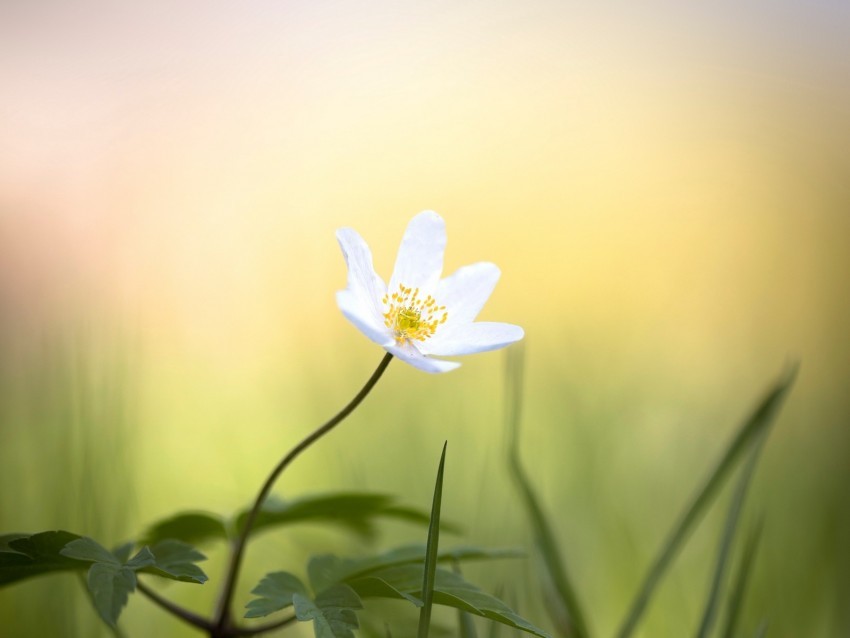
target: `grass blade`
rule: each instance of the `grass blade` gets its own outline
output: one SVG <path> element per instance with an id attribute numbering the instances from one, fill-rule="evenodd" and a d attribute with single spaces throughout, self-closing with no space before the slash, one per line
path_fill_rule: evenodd
<path id="1" fill-rule="evenodd" d="M 766 636 L 768 625 L 767 619 L 763 619 L 755 633 L 753 638 L 763 638 Z"/>
<path id="2" fill-rule="evenodd" d="M 626 638 L 632 634 L 644 612 L 654 591 L 691 531 L 707 509 L 726 478 L 740 458 L 759 436 L 764 433 L 773 421 L 796 376 L 797 365 L 791 367 L 768 393 L 756 409 L 743 424 L 708 478 L 699 490 L 669 534 L 660 552 L 645 578 L 635 599 L 617 635 L 621 638 Z"/>
<path id="3" fill-rule="evenodd" d="M 551 604 L 547 608 L 558 632 L 562 635 L 574 638 L 589 638 L 589 633 L 576 592 L 568 576 L 560 550 L 549 522 L 525 472 L 519 456 L 519 435 L 521 415 L 521 400 L 523 384 L 523 349 L 520 343 L 508 350 L 507 367 L 507 425 L 509 434 L 508 453 L 508 463 L 511 476 L 517 487 L 531 525 L 536 548 L 542 559 L 542 563 L 551 590 L 546 598 Z"/>
<path id="4" fill-rule="evenodd" d="M 435 585 L 439 538 L 441 502 L 443 481 L 444 465 L 447 443 L 443 447 L 435 484 L 426 550 L 422 594 L 423 606 L 420 611 L 418 630 L 418 638 L 428 638 Z"/>
<path id="5" fill-rule="evenodd" d="M 711 586 L 702 619 L 697 634 L 697 638 L 707 638 L 713 628 L 718 611 L 720 596 L 729 559 L 737 530 L 738 524 L 748 489 L 766 439 L 767 430 L 754 447 L 746 464 L 742 469 L 736 488 L 731 501 L 721 541 Z"/>
<path id="6" fill-rule="evenodd" d="M 749 579 L 761 536 L 761 525 L 757 525 L 751 532 L 746 540 L 739 567 L 734 582 L 727 605 L 727 611 L 725 627 L 722 636 L 726 638 L 734 638 Z"/>

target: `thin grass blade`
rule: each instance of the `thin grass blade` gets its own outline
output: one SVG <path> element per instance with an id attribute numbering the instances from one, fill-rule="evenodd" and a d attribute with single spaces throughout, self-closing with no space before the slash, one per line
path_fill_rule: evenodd
<path id="1" fill-rule="evenodd" d="M 752 529 L 745 542 L 741 560 L 727 604 L 726 621 L 723 633 L 723 638 L 734 638 L 749 581 L 749 577 L 755 560 L 761 536 L 762 525 L 758 524 Z"/>
<path id="2" fill-rule="evenodd" d="M 519 441 L 522 401 L 524 354 L 522 344 L 516 344 L 508 351 L 507 360 L 506 414 L 508 433 L 508 463 L 511 476 L 516 485 L 531 525 L 536 549 L 540 555 L 548 586 L 547 609 L 558 633 L 571 638 L 589 638 L 589 633 L 583 612 L 575 589 L 568 575 L 562 555 L 551 526 L 521 463 Z"/>
<path id="3" fill-rule="evenodd" d="M 714 626 L 718 611 L 721 592 L 725 578 L 726 570 L 731 553 L 748 489 L 766 439 L 766 431 L 751 452 L 748 460 L 742 469 L 736 488 L 729 506 L 729 510 L 723 532 L 711 585 L 701 622 L 697 634 L 697 638 L 707 638 Z"/>
<path id="4" fill-rule="evenodd" d="M 711 503 L 725 480 L 741 457 L 751 446 L 771 425 L 796 376 L 797 366 L 793 365 L 771 389 L 753 413 L 744 422 L 706 481 L 696 494 L 669 534 L 658 555 L 648 572 L 617 634 L 618 638 L 626 638 L 632 634 L 643 614 L 655 589 L 691 532 Z"/>
<path id="5" fill-rule="evenodd" d="M 418 638 L 428 638 L 431 614 L 433 603 L 439 540 L 441 503 L 444 467 L 447 441 L 443 447 L 436 479 L 426 549 L 425 564 L 422 591 L 423 605 L 420 609 L 418 632 Z"/>
<path id="6" fill-rule="evenodd" d="M 755 633 L 753 638 L 763 638 L 766 636 L 768 625 L 767 619 L 763 619 Z"/>

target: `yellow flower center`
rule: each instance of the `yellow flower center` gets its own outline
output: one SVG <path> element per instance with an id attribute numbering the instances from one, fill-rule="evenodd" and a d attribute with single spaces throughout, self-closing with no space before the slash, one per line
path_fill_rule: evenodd
<path id="1" fill-rule="evenodd" d="M 407 341 L 423 341 L 431 337 L 435 332 L 438 326 L 446 321 L 448 314 L 443 306 L 438 306 L 435 299 L 430 295 L 423 299 L 419 297 L 419 288 L 413 289 L 400 284 L 397 291 L 384 296 L 383 301 L 384 305 L 387 309 L 384 315 L 386 327 L 393 331 L 396 341 L 400 345 Z"/>

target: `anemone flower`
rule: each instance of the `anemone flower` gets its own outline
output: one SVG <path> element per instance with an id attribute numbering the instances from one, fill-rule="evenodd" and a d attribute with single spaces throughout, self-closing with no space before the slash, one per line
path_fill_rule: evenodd
<path id="1" fill-rule="evenodd" d="M 444 220 L 434 211 L 422 211 L 408 223 L 388 286 L 375 272 L 370 249 L 360 235 L 351 228 L 340 228 L 336 234 L 348 267 L 347 289 L 337 292 L 336 300 L 344 316 L 370 339 L 396 357 L 421 370 L 432 373 L 446 372 L 460 366 L 457 362 L 433 358 L 437 356 L 457 356 L 498 349 L 520 340 L 525 335 L 521 327 L 512 324 L 474 321 L 499 279 L 500 271 L 494 263 L 482 262 L 460 268 L 451 276 L 441 279 L 446 238 Z"/>

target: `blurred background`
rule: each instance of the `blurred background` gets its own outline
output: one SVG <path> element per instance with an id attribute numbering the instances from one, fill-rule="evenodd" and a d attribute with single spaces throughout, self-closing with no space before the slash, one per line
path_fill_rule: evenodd
<path id="1" fill-rule="evenodd" d="M 435 208 L 448 222 L 447 273 L 480 259 L 497 262 L 504 276 L 480 318 L 521 324 L 527 333 L 523 458 L 554 524 L 595 635 L 612 635 L 663 537 L 740 422 L 789 360 L 801 360 L 801 373 L 764 453 L 744 522 L 764 521 L 764 534 L 742 625 L 749 636 L 766 616 L 771 638 L 850 635 L 850 388 L 850 295 L 850 10 L 838 1 L 586 3 L 546 1 L 397 2 L 105 2 L 38 0 L 0 4 L 0 533 L 66 529 L 112 544 L 136 536 L 147 524 L 185 508 L 228 513 L 250 501 L 269 469 L 290 446 L 350 399 L 383 355 L 339 314 L 333 299 L 347 274 L 333 231 L 352 225 L 372 247 L 377 271 L 388 279 L 404 226 L 420 209 Z M 277 488 L 284 498 L 339 488 L 396 493 L 408 504 L 428 509 L 441 445 L 449 439 L 443 514 L 467 530 L 442 542 L 527 547 L 529 532 L 505 470 L 503 418 L 504 352 L 465 357 L 459 371 L 433 377 L 396 362 L 358 413 L 296 463 Z M 73 575 L 59 575 L 0 590 L 0 633 L 11 636 L 106 636 Z M 689 635 L 699 623 L 724 514 L 726 493 L 675 564 L 640 628 L 642 637 Z M 306 526 L 263 537 L 254 547 L 277 557 L 273 566 L 248 559 L 239 600 L 267 570 L 302 571 L 310 552 L 358 553 L 365 548 L 339 533 Z M 467 576 L 490 590 L 500 585 L 523 616 L 546 628 L 533 564 L 519 561 L 477 567 Z M 128 636 L 195 636 L 137 595 L 121 619 Z M 207 586 L 166 586 L 165 594 L 201 612 L 209 608 L 221 571 L 222 548 L 210 547 Z M 396 523 L 386 526 L 378 546 L 424 539 L 424 530 Z"/>

